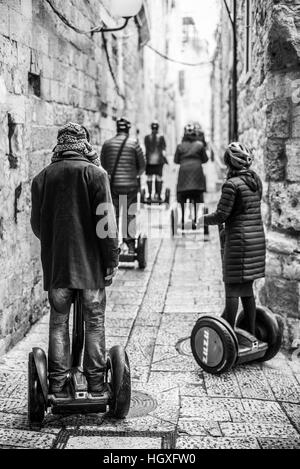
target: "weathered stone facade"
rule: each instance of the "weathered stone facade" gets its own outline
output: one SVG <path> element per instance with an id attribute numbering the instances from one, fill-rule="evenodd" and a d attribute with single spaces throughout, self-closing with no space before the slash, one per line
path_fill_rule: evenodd
<path id="1" fill-rule="evenodd" d="M 300 81 L 300 6 L 297 0 L 253 0 L 248 2 L 245 0 L 237 2 L 238 16 L 237 26 L 238 46 L 238 72 L 239 76 L 238 91 L 239 139 L 255 148 L 256 158 L 255 168 L 264 181 L 264 196 L 263 211 L 268 241 L 268 258 L 266 279 L 258 283 L 257 287 L 260 301 L 282 316 L 285 322 L 287 343 L 291 345 L 291 339 L 300 339 L 300 235 L 300 100 L 299 95 Z M 232 31 L 226 11 L 223 7 L 222 19 L 218 34 L 218 47 L 215 58 L 213 81 L 214 100 L 212 117 L 214 142 L 218 153 L 222 156 L 229 139 L 229 128 L 231 76 L 232 62 L 227 58 L 232 56 Z M 246 70 L 246 50 L 250 50 L 251 62 L 250 70 Z M 247 24 L 250 20 L 251 38 L 247 45 Z M 251 15 L 247 22 L 247 2 L 251 9 Z"/>
<path id="2" fill-rule="evenodd" d="M 142 104 L 144 97 L 144 80 L 148 78 L 143 73 L 143 50 L 139 43 L 139 29 L 134 20 L 130 20 L 129 26 L 123 32 L 106 35 L 113 69 L 119 83 L 120 93 L 124 95 L 124 99 L 117 95 L 114 83 L 110 75 L 102 40 L 101 34 L 82 35 L 65 26 L 44 0 L 0 0 L 0 247 L 0 354 L 20 339 L 46 308 L 46 296 L 42 289 L 39 244 L 32 234 L 29 222 L 30 216 L 30 190 L 32 177 L 50 162 L 51 154 L 59 127 L 69 121 L 78 121 L 90 129 L 94 146 L 99 150 L 103 142 L 115 132 L 115 119 L 124 112 L 134 124 L 133 133 L 140 122 L 144 123 Z M 88 30 L 104 21 L 108 26 L 115 25 L 115 20 L 109 16 L 109 1 L 54 0 L 53 4 L 75 25 L 84 30 Z"/>

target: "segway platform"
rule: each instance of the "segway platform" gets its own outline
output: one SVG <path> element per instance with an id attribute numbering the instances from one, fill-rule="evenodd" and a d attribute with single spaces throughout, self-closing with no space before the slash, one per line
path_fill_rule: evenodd
<path id="1" fill-rule="evenodd" d="M 140 269 L 144 270 L 147 266 L 148 260 L 148 239 L 146 235 L 140 235 L 136 241 L 135 242 L 135 253 L 133 254 L 125 253 L 121 251 L 119 258 L 120 263 L 134 263 L 137 261 Z"/>
<path id="2" fill-rule="evenodd" d="M 273 358 L 277 354 L 280 349 L 282 340 L 282 334 L 277 319 L 271 312 L 264 308 L 257 308 L 256 337 L 241 328 L 244 326 L 244 312 L 240 313 L 237 319 L 237 327 L 235 330 L 222 318 L 215 315 L 203 315 L 197 322 L 192 332 L 191 339 L 191 348 L 195 359 L 202 369 L 211 374 L 220 374 L 230 370 L 235 366 L 249 362 L 260 361 L 267 361 Z"/>
<path id="3" fill-rule="evenodd" d="M 144 205 L 150 205 L 148 206 L 155 205 L 159 206 L 163 205 L 166 205 L 168 208 L 170 204 L 171 192 L 171 191 L 168 187 L 165 192 L 165 196 L 164 199 L 161 200 L 154 198 L 151 197 L 150 199 L 146 197 L 146 190 L 144 189 L 142 190 L 141 195 L 141 203 Z"/>
<path id="4" fill-rule="evenodd" d="M 88 393 L 85 399 L 74 398 L 71 394 L 69 399 L 58 399 L 53 396 L 50 396 L 50 403 L 53 415 L 67 415 L 76 414 L 99 413 L 106 413 L 108 409 L 108 399 L 105 395 L 103 398 L 94 398 L 90 395 Z"/>
<path id="5" fill-rule="evenodd" d="M 70 394 L 68 398 L 58 398 L 53 395 L 49 396 L 49 401 L 53 414 L 67 414 L 82 413 L 80 414 L 89 413 L 103 413 L 107 412 L 110 395 L 107 391 L 101 396 L 94 397 L 91 393 L 88 393 L 88 387 L 86 379 L 82 371 L 76 369 L 72 371 L 72 376 L 70 380 Z"/>
<path id="6" fill-rule="evenodd" d="M 264 357 L 268 349 L 268 344 L 257 339 L 256 337 L 241 329 L 235 329 L 235 333 L 237 337 L 239 346 L 238 350 L 238 354 L 237 365 L 251 361 L 255 361 Z"/>

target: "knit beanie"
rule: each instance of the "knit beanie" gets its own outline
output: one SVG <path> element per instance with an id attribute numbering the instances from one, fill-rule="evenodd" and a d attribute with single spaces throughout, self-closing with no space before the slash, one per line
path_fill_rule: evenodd
<path id="1" fill-rule="evenodd" d="M 94 165 L 100 166 L 100 159 L 96 151 L 92 147 L 88 140 L 88 136 L 86 131 L 84 127 L 76 123 L 70 122 L 58 130 L 57 143 L 53 151 L 54 153 L 52 160 L 54 162 L 62 158 L 64 152 L 73 151 L 80 153 L 91 161 Z"/>

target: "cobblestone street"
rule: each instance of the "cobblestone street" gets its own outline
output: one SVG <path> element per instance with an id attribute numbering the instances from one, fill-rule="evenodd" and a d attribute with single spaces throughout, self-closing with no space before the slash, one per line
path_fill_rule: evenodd
<path id="1" fill-rule="evenodd" d="M 30 431 L 27 420 L 27 356 L 33 346 L 39 346 L 47 350 L 48 330 L 48 315 L 34 326 L 28 336 L 5 356 L 1 358 L 0 389 L 0 448 L 44 448 L 151 449 L 170 448 L 174 449 L 279 448 L 300 448 L 300 363 L 281 353 L 269 363 L 243 366 L 221 377 L 212 376 L 201 371 L 192 357 L 188 338 L 197 318 L 203 313 L 222 312 L 223 290 L 217 229 L 212 229 L 209 242 L 204 243 L 190 237 L 173 241 L 168 238 L 151 240 L 148 267 L 143 271 L 122 266 L 112 288 L 108 290 L 108 304 L 106 320 L 107 348 L 118 344 L 126 346 L 131 365 L 133 394 L 129 417 L 121 422 L 104 415 L 61 417 L 47 415 L 42 431 Z M 169 211 L 162 209 L 164 231 L 169 231 Z"/>
<path id="2" fill-rule="evenodd" d="M 300 0 L 38 0 L 0 0 L 0 449 L 16 449 L 182 450 L 221 449 L 300 449 Z M 69 318 L 70 335 L 74 334 L 73 361 L 69 357 L 68 309 L 73 299 L 76 329 Z M 202 204 L 206 204 L 192 220 L 192 206 L 186 208 L 184 235 L 180 210 L 186 201 Z M 131 406 L 128 414 L 130 381 L 125 349 L 129 357 L 131 376 Z M 50 308 L 46 290 L 52 304 L 50 350 L 48 354 Z M 79 371 L 83 343 L 86 353 Z M 239 300 L 245 313 L 237 316 Z M 110 216 L 111 200 L 117 217 Z M 106 345 L 103 339 L 104 309 Z M 138 230 L 131 230 L 137 217 Z M 106 372 L 105 383 L 98 371 Z M 224 262 L 222 270 L 220 237 Z M 207 314 L 223 315 L 221 320 Z M 45 350 L 49 364 L 39 349 Z"/>

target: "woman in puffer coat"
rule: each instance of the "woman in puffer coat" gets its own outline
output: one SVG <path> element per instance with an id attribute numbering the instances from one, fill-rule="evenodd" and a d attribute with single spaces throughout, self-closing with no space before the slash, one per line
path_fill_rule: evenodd
<path id="1" fill-rule="evenodd" d="M 190 124 L 185 127 L 185 133 L 181 144 L 178 145 L 175 155 L 174 163 L 180 165 L 177 188 L 177 198 L 178 202 L 181 206 L 182 214 L 182 229 L 184 229 L 185 223 L 184 217 L 185 205 L 188 200 L 194 204 L 194 215 L 193 228 L 196 228 L 197 218 L 197 204 L 201 204 L 204 203 L 204 192 L 206 192 L 206 182 L 203 170 L 202 165 L 208 162 L 208 158 L 205 147 L 205 144 L 199 140 L 195 126 Z"/>
<path id="2" fill-rule="evenodd" d="M 250 169 L 254 159 L 251 151 L 246 146 L 239 143 L 231 143 L 228 148 L 224 158 L 228 171 L 227 179 L 222 190 L 222 195 L 215 213 L 204 216 L 204 225 L 221 225 L 225 223 L 223 262 L 223 276 L 225 284 L 226 298 L 226 305 L 223 316 L 234 328 L 238 309 L 239 298 L 241 298 L 247 322 L 247 330 L 255 335 L 256 307 L 253 289 L 254 280 L 264 277 L 265 273 L 266 244 L 261 212 L 262 186 L 261 180 L 255 172 Z"/>

